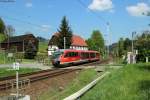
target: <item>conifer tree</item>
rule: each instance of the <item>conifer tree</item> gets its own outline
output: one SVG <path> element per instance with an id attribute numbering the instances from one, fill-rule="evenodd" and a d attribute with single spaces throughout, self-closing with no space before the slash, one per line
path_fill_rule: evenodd
<path id="1" fill-rule="evenodd" d="M 65 50 L 66 49 L 70 48 L 70 46 L 72 42 L 72 31 L 68 24 L 68 22 L 65 16 L 64 16 L 61 22 L 60 26 L 58 30 L 59 35 L 57 45 L 59 48 L 60 49 L 64 49 L 64 37 L 65 39 L 65 48 L 66 46 Z"/>

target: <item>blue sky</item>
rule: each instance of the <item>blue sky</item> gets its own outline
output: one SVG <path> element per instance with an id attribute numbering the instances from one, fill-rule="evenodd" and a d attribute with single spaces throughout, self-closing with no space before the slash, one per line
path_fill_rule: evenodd
<path id="1" fill-rule="evenodd" d="M 5 0 L 0 0 L 0 15 L 3 19 L 6 25 L 11 25 L 15 28 L 16 32 L 16 35 L 19 35 L 23 34 L 28 31 L 34 33 L 34 35 L 44 37 L 48 39 L 51 37 L 54 32 L 57 32 L 58 27 L 59 29 L 60 22 L 63 16 L 66 16 L 69 21 L 69 23 L 74 33 L 81 36 L 86 39 L 90 37 L 93 30 L 100 30 L 104 36 L 105 40 L 108 40 L 108 35 L 106 23 L 109 22 L 110 24 L 111 42 L 116 42 L 121 37 L 131 37 L 131 32 L 135 31 L 139 32 L 149 28 L 148 25 L 150 22 L 150 18 L 142 15 L 143 11 L 145 13 L 150 12 L 150 0 L 6 0 L 8 2 L 4 2 Z"/>

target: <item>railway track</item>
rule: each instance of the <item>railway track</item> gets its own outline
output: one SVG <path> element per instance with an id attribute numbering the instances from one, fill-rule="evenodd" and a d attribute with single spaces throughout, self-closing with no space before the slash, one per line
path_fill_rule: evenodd
<path id="1" fill-rule="evenodd" d="M 34 83 L 33 82 L 48 78 L 54 77 L 60 75 L 72 72 L 78 70 L 82 70 L 80 69 L 53 69 L 49 70 L 44 70 L 36 72 L 24 74 L 20 74 L 19 77 L 19 81 L 26 80 L 28 79 L 30 82 L 30 83 Z M 16 82 L 15 79 L 17 77 L 13 76 L 10 76 L 6 77 L 0 78 L 0 90 L 4 90 L 11 89 L 12 87 L 12 83 L 15 83 Z M 23 83 L 26 84 L 27 84 L 27 82 Z M 21 85 L 20 82 L 19 85 Z M 16 88 L 16 85 L 15 86 Z"/>
<path id="2" fill-rule="evenodd" d="M 87 63 L 85 63 L 78 66 L 93 66 L 97 65 L 106 64 L 111 60 L 107 59 L 105 60 L 98 61 Z"/>
<path id="3" fill-rule="evenodd" d="M 33 82 L 48 78 L 54 77 L 60 75 L 74 71 L 83 69 L 81 68 L 75 68 L 63 69 L 59 68 L 61 69 L 57 68 L 59 69 L 52 69 L 39 71 L 30 73 L 23 74 L 19 74 L 19 81 L 25 80 L 27 79 L 31 82 L 29 83 L 33 83 Z M 0 90 L 6 90 L 12 88 L 12 83 L 17 81 L 15 80 L 16 76 L 8 76 L 6 77 L 0 78 Z M 77 66 L 86 66 L 84 67 L 88 66 L 91 66 L 100 64 L 104 64 L 108 62 L 109 60 L 108 58 L 107 60 L 97 61 L 95 62 L 87 63 L 79 65 Z M 23 83 L 26 84 L 27 84 L 27 82 Z M 19 85 L 21 85 L 20 83 Z"/>

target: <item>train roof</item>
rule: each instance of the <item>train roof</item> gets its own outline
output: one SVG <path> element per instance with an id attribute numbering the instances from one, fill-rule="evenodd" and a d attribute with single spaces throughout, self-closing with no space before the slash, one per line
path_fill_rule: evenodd
<path id="1" fill-rule="evenodd" d="M 93 52 L 100 53 L 98 51 L 88 50 L 82 50 L 70 49 L 59 49 L 56 51 L 61 52 L 72 51 L 85 52 Z"/>

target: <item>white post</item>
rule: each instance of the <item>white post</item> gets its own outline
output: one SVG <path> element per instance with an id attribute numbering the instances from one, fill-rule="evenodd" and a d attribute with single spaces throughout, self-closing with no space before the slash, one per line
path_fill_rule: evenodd
<path id="1" fill-rule="evenodd" d="M 16 96 L 17 100 L 18 100 L 19 94 L 19 74 L 18 73 L 20 64 L 18 63 L 20 62 L 14 62 L 13 65 L 13 69 L 16 70 Z"/>
<path id="2" fill-rule="evenodd" d="M 108 39 L 108 57 L 110 52 L 109 49 L 110 49 L 109 46 L 111 44 L 110 33 L 110 24 L 111 23 L 107 22 L 107 27 Z"/>
<path id="3" fill-rule="evenodd" d="M 23 54 L 24 52 L 24 39 L 23 41 Z"/>
<path id="4" fill-rule="evenodd" d="M 135 59 L 134 55 L 135 57 L 134 48 L 134 41 L 133 43 L 134 39 L 133 41 L 134 37 L 134 34 L 135 36 L 136 32 L 132 32 L 132 63 L 135 63 Z"/>
<path id="5" fill-rule="evenodd" d="M 64 37 L 64 49 L 66 49 L 66 37 Z"/>
<path id="6" fill-rule="evenodd" d="M 17 100 L 18 100 L 19 94 L 19 86 L 18 81 L 19 83 L 18 76 L 18 71 L 16 69 L 16 85 L 17 95 L 16 93 Z"/>
<path id="7" fill-rule="evenodd" d="M 150 62 L 149 61 L 148 57 L 146 57 L 146 63 Z"/>
<path id="8" fill-rule="evenodd" d="M 5 50 L 3 54 L 4 54 L 4 65 L 6 62 L 6 57 L 5 59 L 6 55 Z"/>

